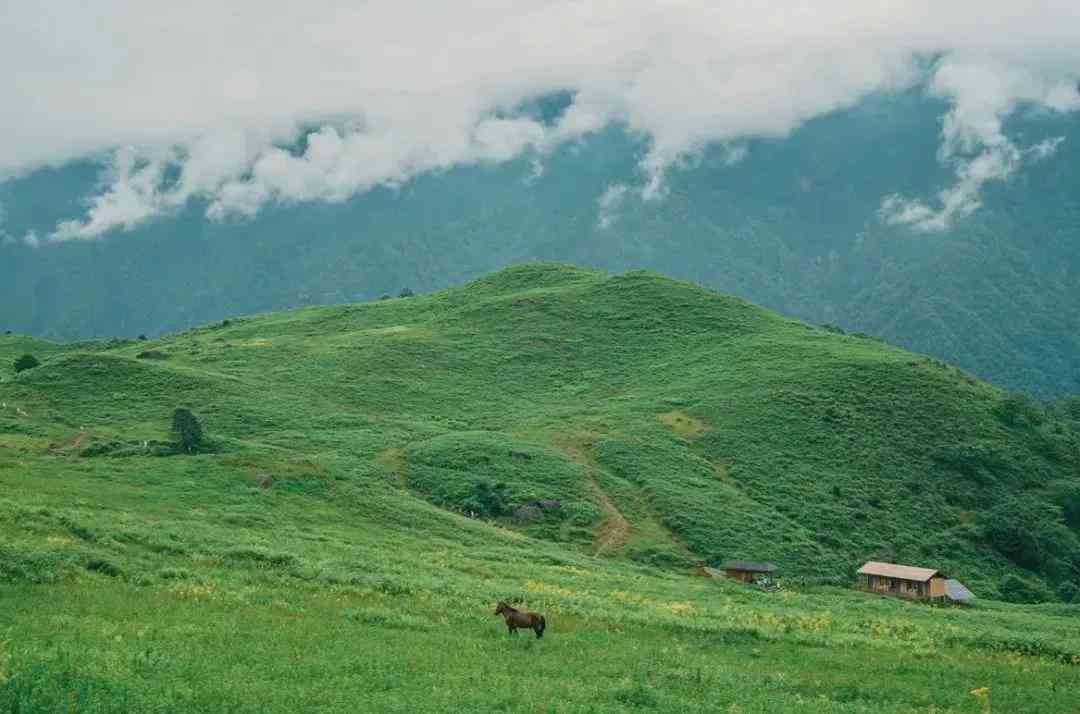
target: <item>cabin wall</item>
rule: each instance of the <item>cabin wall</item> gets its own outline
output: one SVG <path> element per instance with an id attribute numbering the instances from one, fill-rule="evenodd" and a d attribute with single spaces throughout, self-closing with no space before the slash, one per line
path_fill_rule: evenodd
<path id="1" fill-rule="evenodd" d="M 929 581 L 929 597 L 934 598 L 942 598 L 946 595 L 945 578 L 935 577 Z"/>
<path id="2" fill-rule="evenodd" d="M 754 573 L 746 571 L 734 570 L 726 570 L 725 573 L 727 577 L 745 582 L 753 582 L 754 577 Z"/>
<path id="3" fill-rule="evenodd" d="M 859 580 L 861 589 L 874 593 L 912 599 L 924 599 L 928 597 L 936 597 L 927 583 L 923 583 L 884 576 L 862 575 Z M 944 580 L 941 579 L 940 587 L 942 595 L 944 594 Z"/>

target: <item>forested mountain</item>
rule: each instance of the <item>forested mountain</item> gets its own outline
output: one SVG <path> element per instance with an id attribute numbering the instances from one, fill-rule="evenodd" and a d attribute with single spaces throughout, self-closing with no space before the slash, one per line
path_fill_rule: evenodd
<path id="1" fill-rule="evenodd" d="M 234 315 L 305 305 L 370 299 L 402 290 L 430 291 L 522 260 L 565 260 L 610 270 L 651 268 L 730 292 L 802 320 L 876 335 L 904 347 L 944 359 L 1000 385 L 1047 396 L 1080 392 L 1080 254 L 1080 121 L 1022 112 L 1007 129 L 1025 147 L 1050 137 L 1066 137 L 1053 155 L 983 189 L 984 206 L 941 233 L 914 233 L 907 227 L 886 225 L 878 216 L 883 197 L 896 193 L 929 201 L 956 177 L 935 159 L 945 106 L 915 92 L 871 99 L 855 107 L 814 120 L 785 139 L 752 141 L 743 160 L 732 163 L 729 149 L 715 146 L 669 175 L 667 196 L 650 202 L 629 193 L 608 212 L 599 200 L 612 186 L 641 184 L 636 165 L 646 147 L 636 136 L 612 129 L 556 151 L 538 170 L 529 160 L 452 170 L 420 177 L 397 189 L 377 189 L 339 204 L 276 205 L 247 221 L 208 222 L 204 205 L 191 204 L 174 216 L 90 241 L 28 246 L 19 238 L 29 231 L 45 236 L 59 221 L 76 215 L 98 179 L 99 166 L 87 163 L 46 170 L 0 184 L 6 242 L 0 242 L 0 328 L 58 339 L 156 334 Z M 536 108 L 553 115 L 561 109 L 557 98 Z"/>

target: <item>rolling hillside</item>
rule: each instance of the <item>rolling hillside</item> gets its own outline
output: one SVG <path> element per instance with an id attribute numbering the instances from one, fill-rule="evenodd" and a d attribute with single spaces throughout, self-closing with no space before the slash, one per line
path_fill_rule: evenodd
<path id="1" fill-rule="evenodd" d="M 12 625 L 0 634 L 0 711 L 52 710 L 77 697 L 86 710 L 324 710 L 453 711 L 467 708 L 575 711 L 653 708 L 686 712 L 739 701 L 750 711 L 797 711 L 809 697 L 824 711 L 979 711 L 968 689 L 989 685 L 1012 711 L 1064 711 L 1080 658 L 1075 605 L 983 605 L 973 611 L 935 610 L 844 592 L 861 560 L 880 559 L 932 565 L 960 578 L 983 598 L 1024 602 L 1073 600 L 1080 567 L 1080 431 L 948 365 L 870 339 L 808 326 L 731 297 L 649 273 L 611 274 L 534 262 L 430 295 L 230 319 L 156 340 L 60 345 L 0 336 L 0 609 Z M 774 597 L 690 576 L 697 566 L 728 558 L 772 559 L 783 570 L 788 590 Z M 547 609 L 554 626 L 543 642 L 511 648 L 490 619 L 489 602 L 506 597 Z M 202 421 L 209 443 L 196 455 L 175 454 L 167 428 L 175 407 L 188 406 Z M 538 670 L 550 685 L 517 687 L 514 671 L 491 671 L 491 658 Z M 12 375 L 10 362 L 26 350 L 40 356 L 43 365 Z M 945 670 L 965 685 L 937 686 Z M 867 665 L 867 651 L 893 653 Z"/>

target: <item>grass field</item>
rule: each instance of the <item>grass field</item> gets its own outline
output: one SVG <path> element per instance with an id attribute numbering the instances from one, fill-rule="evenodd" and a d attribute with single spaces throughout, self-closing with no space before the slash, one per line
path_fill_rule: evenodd
<path id="1" fill-rule="evenodd" d="M 10 335 L 0 341 L 0 712 L 385 711 L 1080 712 L 1080 605 L 1067 604 L 1080 557 L 1071 500 L 1080 481 L 1080 450 L 1074 426 L 1008 410 L 1006 395 L 946 365 L 880 343 L 799 324 L 729 297 L 648 274 L 617 276 L 540 263 L 508 270 L 454 290 L 427 296 L 238 318 L 158 340 L 57 346 Z M 927 564 L 957 575 L 982 597 L 975 608 L 934 608 L 851 593 L 854 569 L 869 557 Z M 785 590 L 768 594 L 695 576 L 697 565 L 731 557 L 773 560 L 784 570 Z M 492 613 L 496 599 L 510 599 L 548 616 L 545 638 L 510 637 Z M 178 405 L 200 417 L 210 443 L 197 455 L 174 454 L 168 419 Z M 1005 604 L 1010 578 L 1043 604 Z M 38 355 L 43 365 L 14 375 L 9 365 L 24 351 Z"/>

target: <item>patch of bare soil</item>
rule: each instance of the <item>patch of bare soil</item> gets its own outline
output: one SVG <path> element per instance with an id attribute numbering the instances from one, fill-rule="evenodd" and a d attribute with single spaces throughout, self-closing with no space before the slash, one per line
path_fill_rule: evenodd
<path id="1" fill-rule="evenodd" d="M 590 486 L 605 515 L 605 519 L 596 534 L 594 541 L 594 549 L 597 554 L 603 554 L 619 549 L 628 541 L 631 531 L 630 525 L 607 494 L 595 480 L 590 480 Z"/>
<path id="2" fill-rule="evenodd" d="M 657 420 L 667 426 L 680 436 L 686 439 L 691 440 L 695 439 L 707 430 L 706 425 L 701 421 L 680 410 L 676 410 L 663 413 L 657 415 Z"/>

